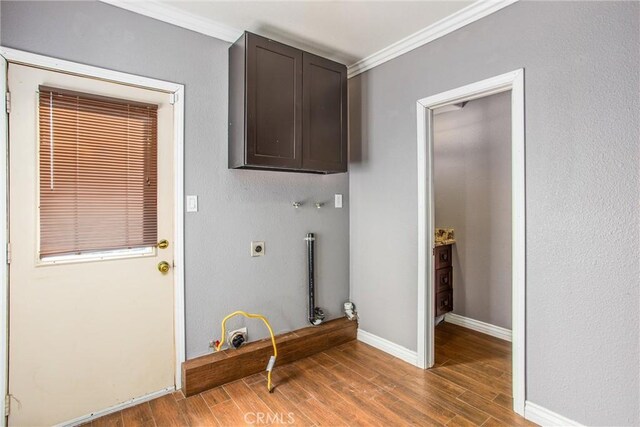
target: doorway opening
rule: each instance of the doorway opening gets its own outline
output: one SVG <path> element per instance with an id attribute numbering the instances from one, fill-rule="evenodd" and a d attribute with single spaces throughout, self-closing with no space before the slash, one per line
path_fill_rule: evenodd
<path id="1" fill-rule="evenodd" d="M 474 100 L 434 109 L 433 126 L 434 155 L 435 275 L 435 369 L 442 374 L 461 373 L 470 378 L 467 388 L 475 394 L 497 403 L 512 406 L 511 355 L 511 166 L 510 155 L 511 147 L 510 90 Z"/>
<path id="2" fill-rule="evenodd" d="M 492 333 L 497 336 L 508 331 L 506 327 L 494 328 L 486 321 L 478 322 L 464 316 L 449 314 L 456 305 L 454 293 L 456 268 L 452 263 L 452 259 L 460 265 L 460 255 L 452 251 L 453 246 L 436 242 L 436 227 L 451 228 L 443 226 L 447 219 L 437 216 L 436 189 L 437 183 L 435 151 L 436 124 L 434 115 L 437 111 L 458 109 L 466 103 L 499 94 L 509 102 L 510 112 L 510 156 L 504 159 L 510 164 L 510 185 L 506 190 L 510 198 L 510 213 L 505 216 L 510 232 L 510 250 L 505 255 L 511 265 L 510 277 L 504 278 L 511 291 L 511 308 L 508 320 L 503 312 L 498 322 L 507 326 L 511 324 L 511 351 L 512 379 L 511 392 L 514 412 L 524 416 L 525 397 L 524 393 L 525 317 L 524 291 L 525 287 L 525 233 L 524 140 L 524 106 L 523 69 L 518 70 L 422 99 L 417 102 L 418 148 L 418 234 L 418 364 L 422 368 L 432 368 L 436 361 L 436 317 L 443 315 L 451 323 L 457 323 L 469 328 Z M 459 226 L 460 237 L 469 244 L 467 232 Z M 441 230 L 441 239 L 449 237 L 455 239 L 455 227 L 452 236 L 447 236 L 448 230 Z M 477 198 L 481 198 L 481 194 L 473 194 Z M 480 205 L 488 203 L 481 200 Z M 481 215 L 480 211 L 472 214 Z"/>

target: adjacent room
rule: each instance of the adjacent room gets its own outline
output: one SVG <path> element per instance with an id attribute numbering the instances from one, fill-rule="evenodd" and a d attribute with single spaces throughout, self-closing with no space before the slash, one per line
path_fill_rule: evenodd
<path id="1" fill-rule="evenodd" d="M 507 91 L 441 107 L 433 111 L 433 183 L 435 228 L 434 265 L 435 322 L 434 327 L 436 365 L 460 369 L 466 364 L 474 364 L 483 368 L 468 375 L 493 386 L 497 399 L 509 402 L 512 398 L 512 276 L 512 211 L 511 110 L 512 93 Z"/>
<path id="2" fill-rule="evenodd" d="M 242 425 L 375 426 L 640 426 L 640 1 L 338 1 L 0 0 L 0 75 L 5 113 L 1 126 L 0 240 L 7 250 L 0 252 L 0 383 L 5 391 L 0 419 L 5 426 L 238 426 Z"/>
<path id="3" fill-rule="evenodd" d="M 434 167 L 435 247 L 444 247 L 443 263 L 436 254 L 436 284 L 451 294 L 451 299 L 441 296 L 442 310 L 435 315 L 448 317 L 450 321 L 463 321 L 455 315 L 479 321 L 498 328 L 489 332 L 510 340 L 511 322 L 512 279 L 511 258 L 512 247 L 511 122 L 511 92 L 497 94 L 454 105 L 450 111 L 444 106 L 434 116 Z"/>

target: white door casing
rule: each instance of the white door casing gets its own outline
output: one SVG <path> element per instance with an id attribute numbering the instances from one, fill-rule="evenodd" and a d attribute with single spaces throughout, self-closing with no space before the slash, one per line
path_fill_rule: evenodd
<path id="1" fill-rule="evenodd" d="M 511 90 L 512 143 L 511 148 L 512 191 L 511 195 L 512 205 L 512 348 L 513 410 L 524 417 L 525 397 L 525 266 L 526 255 L 525 248 L 525 163 L 524 104 L 524 69 L 513 71 L 418 100 L 416 105 L 417 118 L 418 258 L 417 361 L 417 366 L 424 368 L 433 367 L 435 354 L 434 341 L 435 296 L 434 289 L 434 266 L 432 253 L 435 232 L 433 174 L 433 110 L 440 107 L 491 95 L 497 93 Z"/>

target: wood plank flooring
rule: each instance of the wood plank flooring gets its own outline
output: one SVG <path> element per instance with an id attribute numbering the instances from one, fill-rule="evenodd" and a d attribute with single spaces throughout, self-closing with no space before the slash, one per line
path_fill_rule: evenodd
<path id="1" fill-rule="evenodd" d="M 293 363 L 276 367 L 273 373 L 275 393 L 267 393 L 265 375 L 261 373 L 185 398 L 180 391 L 95 420 L 91 423 L 91 427 L 112 426 L 219 426 L 257 425 L 356 426 L 396 426 L 409 425 L 432 426 L 517 426 L 534 425 L 515 414 L 511 409 L 511 343 L 447 323 L 442 323 L 436 327 L 436 365 L 433 369 L 424 371 L 360 342 L 354 341 Z"/>

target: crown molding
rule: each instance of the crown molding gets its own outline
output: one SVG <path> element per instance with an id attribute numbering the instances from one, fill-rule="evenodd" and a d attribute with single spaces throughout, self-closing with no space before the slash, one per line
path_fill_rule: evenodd
<path id="1" fill-rule="evenodd" d="M 407 37 L 398 41 L 355 63 L 348 67 L 348 79 L 371 69 L 419 47 L 446 35 L 460 28 L 487 16 L 512 4 L 519 0 L 479 0 L 474 3 Z"/>
<path id="2" fill-rule="evenodd" d="M 351 78 L 443 36 L 517 2 L 519 0 L 479 0 L 447 17 L 406 37 L 353 64 L 348 67 L 348 78 Z M 138 1 L 134 0 L 99 0 L 105 3 L 139 14 L 232 43 L 242 35 L 242 30 L 227 26 L 182 10 L 157 0 Z"/>
<path id="3" fill-rule="evenodd" d="M 116 0 L 99 0 L 105 3 L 155 19 L 190 30 L 225 41 L 233 43 L 242 35 L 243 31 L 238 29 L 227 26 L 182 10 L 173 6 L 154 0 L 138 1 Z"/>

